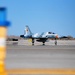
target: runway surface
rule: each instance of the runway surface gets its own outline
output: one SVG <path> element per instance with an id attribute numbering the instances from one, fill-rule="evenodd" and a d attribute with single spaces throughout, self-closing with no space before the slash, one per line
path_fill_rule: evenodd
<path id="1" fill-rule="evenodd" d="M 65 45 L 67 46 L 63 45 L 52 46 L 48 45 L 44 46 L 40 45 L 36 46 L 32 46 L 18 45 L 8 45 L 7 48 L 6 59 L 5 61 L 6 69 L 20 69 L 18 68 L 22 69 L 20 68 L 24 69 L 22 68 L 38 69 L 58 69 L 62 68 L 60 69 L 64 68 L 65 69 L 70 68 L 74 69 L 75 67 L 75 45 Z"/>

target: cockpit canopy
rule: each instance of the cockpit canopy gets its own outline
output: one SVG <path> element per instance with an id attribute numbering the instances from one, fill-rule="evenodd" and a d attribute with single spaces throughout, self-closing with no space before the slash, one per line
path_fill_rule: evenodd
<path id="1" fill-rule="evenodd" d="M 47 33 L 50 34 L 54 34 L 56 33 L 50 32 Z"/>

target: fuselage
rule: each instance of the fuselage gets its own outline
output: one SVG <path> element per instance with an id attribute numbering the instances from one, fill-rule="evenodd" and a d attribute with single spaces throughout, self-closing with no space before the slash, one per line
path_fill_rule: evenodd
<path id="1" fill-rule="evenodd" d="M 46 33 L 38 34 L 39 33 L 33 34 L 26 34 L 25 33 L 24 38 L 36 38 L 34 39 L 41 38 L 58 38 L 58 34 L 57 34 L 50 32 L 44 32 Z"/>

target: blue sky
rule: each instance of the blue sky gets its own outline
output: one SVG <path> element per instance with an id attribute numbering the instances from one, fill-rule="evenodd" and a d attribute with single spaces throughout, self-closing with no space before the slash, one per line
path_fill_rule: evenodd
<path id="1" fill-rule="evenodd" d="M 8 35 L 19 35 L 24 33 L 24 29 L 26 25 L 28 25 L 33 33 L 37 33 L 36 32 L 40 33 L 49 31 L 54 32 L 60 35 L 60 36 L 63 35 L 70 35 L 74 37 L 75 37 L 75 0 L 0 0 L 0 4 L 1 8 L 3 6 L 7 8 L 7 20 L 11 22 L 11 26 L 8 29 Z"/>

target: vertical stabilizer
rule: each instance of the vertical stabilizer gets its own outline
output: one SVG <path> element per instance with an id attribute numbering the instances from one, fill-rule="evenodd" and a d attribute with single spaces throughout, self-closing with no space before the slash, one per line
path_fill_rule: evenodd
<path id="1" fill-rule="evenodd" d="M 24 35 L 32 35 L 30 28 L 27 26 L 25 28 Z"/>

